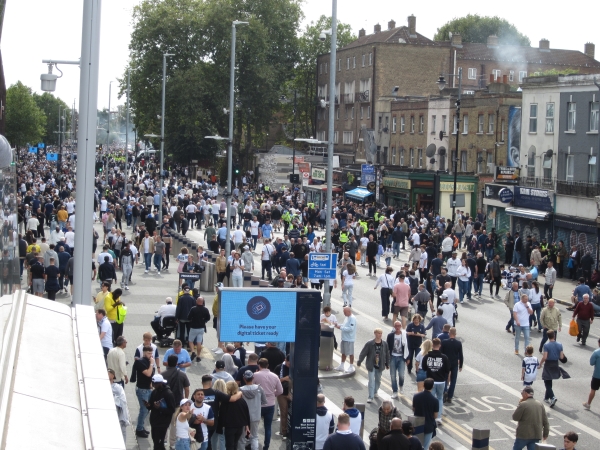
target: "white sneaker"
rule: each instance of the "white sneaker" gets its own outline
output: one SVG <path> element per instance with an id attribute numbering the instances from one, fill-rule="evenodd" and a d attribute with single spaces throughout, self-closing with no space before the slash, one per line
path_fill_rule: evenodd
<path id="1" fill-rule="evenodd" d="M 397 399 L 398 397 L 398 393 L 394 392 L 391 397 L 393 399 Z"/>
<path id="2" fill-rule="evenodd" d="M 341 364 L 333 370 L 344 372 L 344 363 Z"/>
<path id="3" fill-rule="evenodd" d="M 368 398 L 367 401 L 367 403 L 370 403 L 374 400 L 372 398 Z"/>
<path id="4" fill-rule="evenodd" d="M 374 395 L 374 398 L 379 398 L 379 396 L 376 392 Z"/>
<path id="5" fill-rule="evenodd" d="M 129 290 L 129 287 L 127 286 L 125 286 L 125 290 Z"/>
<path id="6" fill-rule="evenodd" d="M 144 270 L 146 271 L 143 273 L 147 274 L 148 272 L 148 270 Z"/>
<path id="7" fill-rule="evenodd" d="M 219 348 L 213 353 L 218 354 L 223 354 L 223 350 L 220 348 Z"/>
<path id="8" fill-rule="evenodd" d="M 157 271 L 157 275 L 160 275 L 161 274 L 160 271 Z"/>
<path id="9" fill-rule="evenodd" d="M 218 347 L 211 349 L 212 352 L 215 352 L 220 348 Z"/>
<path id="10" fill-rule="evenodd" d="M 355 372 L 355 368 L 353 364 L 350 364 L 348 368 L 347 370 L 346 368 L 346 373 L 353 373 Z"/>

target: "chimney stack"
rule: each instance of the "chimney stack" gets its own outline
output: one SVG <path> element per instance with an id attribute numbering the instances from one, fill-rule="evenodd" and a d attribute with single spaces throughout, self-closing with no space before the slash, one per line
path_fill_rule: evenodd
<path id="1" fill-rule="evenodd" d="M 489 48 L 498 47 L 498 37 L 495 35 L 489 35 L 487 41 L 487 45 Z"/>
<path id="2" fill-rule="evenodd" d="M 595 58 L 595 44 L 591 43 L 586 43 L 584 49 L 584 53 L 589 57 L 593 59 Z"/>
<path id="3" fill-rule="evenodd" d="M 408 24 L 409 32 L 410 37 L 416 37 L 416 18 L 414 15 L 410 15 L 407 20 L 408 20 Z"/>
<path id="4" fill-rule="evenodd" d="M 492 73 L 490 73 L 489 78 L 490 85 L 491 84 L 495 82 L 494 78 L 494 74 Z"/>
<path id="5" fill-rule="evenodd" d="M 363 28 L 359 30 L 359 34 L 358 37 L 360 38 L 365 36 L 366 34 L 366 32 L 364 28 Z"/>
<path id="6" fill-rule="evenodd" d="M 550 41 L 544 38 L 539 41 L 539 49 L 544 50 L 550 50 Z"/>
<path id="7" fill-rule="evenodd" d="M 502 83 L 504 84 L 508 84 L 508 77 L 507 75 L 503 75 L 502 78 Z"/>
<path id="8" fill-rule="evenodd" d="M 380 24 L 376 24 L 374 27 L 374 33 L 378 33 L 381 32 L 381 26 Z"/>
<path id="9" fill-rule="evenodd" d="M 451 37 L 451 45 L 454 46 L 462 46 L 462 36 L 458 33 L 454 33 Z"/>
<path id="10" fill-rule="evenodd" d="M 394 20 L 390 20 L 388 23 L 388 30 L 392 30 L 392 29 L 396 28 L 396 22 Z"/>

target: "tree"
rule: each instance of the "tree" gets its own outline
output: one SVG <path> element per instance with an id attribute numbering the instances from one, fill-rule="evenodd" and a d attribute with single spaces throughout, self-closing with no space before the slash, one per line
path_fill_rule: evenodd
<path id="1" fill-rule="evenodd" d="M 29 143 L 37 143 L 41 141 L 45 131 L 46 122 L 46 118 L 43 112 L 37 105 L 33 97 L 31 88 L 24 85 L 19 81 L 7 88 L 6 99 L 6 136 L 11 144 L 18 148 Z"/>
<path id="2" fill-rule="evenodd" d="M 500 44 L 530 46 L 530 40 L 527 36 L 519 32 L 517 28 L 506 20 L 496 16 L 492 17 L 475 15 L 470 14 L 464 17 L 456 18 L 448 22 L 438 29 L 434 37 L 435 41 L 445 41 L 450 40 L 449 33 L 460 33 L 463 42 L 478 43 L 486 43 L 489 35 L 497 35 Z"/>
<path id="3" fill-rule="evenodd" d="M 38 107 L 41 109 L 46 117 L 46 122 L 44 134 L 42 137 L 42 141 L 47 144 L 54 145 L 58 145 L 58 139 L 59 107 L 61 112 L 61 118 L 63 115 L 62 110 L 66 111 L 65 115 L 66 119 L 63 123 L 61 131 L 69 131 L 71 128 L 71 110 L 65 102 L 59 98 L 48 92 L 45 92 L 41 95 L 34 93 L 33 98 Z M 60 138 L 62 143 L 65 139 L 65 134 Z"/>
<path id="4" fill-rule="evenodd" d="M 288 137 L 290 137 L 294 119 L 293 107 L 294 89 L 297 95 L 296 121 L 297 125 L 297 136 L 307 138 L 316 134 L 315 114 L 317 105 L 316 93 L 317 87 L 316 73 L 317 57 L 330 52 L 330 40 L 320 41 L 319 36 L 322 31 L 331 29 L 331 17 L 322 15 L 317 22 L 311 22 L 305 29 L 299 40 L 299 58 L 293 72 L 294 76 L 286 85 L 284 94 L 287 100 L 283 107 L 284 120 L 287 124 Z M 356 37 L 352 34 L 350 25 L 337 22 L 337 48 L 341 48 L 354 41 Z"/>

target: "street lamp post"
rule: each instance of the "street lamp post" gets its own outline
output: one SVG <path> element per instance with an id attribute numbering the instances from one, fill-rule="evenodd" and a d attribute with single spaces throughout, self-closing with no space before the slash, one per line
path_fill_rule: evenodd
<path id="1" fill-rule="evenodd" d="M 128 151 L 128 143 L 130 112 L 129 106 L 130 92 L 130 71 L 128 68 L 127 75 L 127 89 L 126 112 L 126 122 L 125 145 L 125 149 L 124 153 L 125 159 L 125 173 L 128 179 L 129 178 Z"/>
<path id="2" fill-rule="evenodd" d="M 111 113 L 110 108 L 111 110 L 111 86 L 113 81 L 109 81 L 109 96 L 108 107 L 107 128 L 106 148 L 106 152 L 108 152 L 109 146 L 110 123 L 110 119 Z M 106 168 L 106 163 L 105 166 Z"/>
<path id="3" fill-rule="evenodd" d="M 165 134 L 164 130 L 165 116 L 165 101 L 166 79 L 166 60 L 167 56 L 173 56 L 173 54 L 164 53 L 163 56 L 163 69 L 162 92 L 162 107 L 161 114 L 160 159 L 160 168 L 159 181 L 160 185 L 159 196 L 159 217 L 158 224 L 159 228 L 162 227 L 163 196 L 164 174 L 164 146 Z"/>
<path id="4" fill-rule="evenodd" d="M 458 159 L 460 127 L 460 111 L 461 101 L 462 79 L 462 68 L 458 68 L 458 74 L 447 74 L 451 77 L 458 77 L 458 95 L 456 105 L 456 147 L 453 164 L 453 196 L 451 201 L 452 205 L 452 222 L 455 223 L 456 196 L 457 186 Z M 445 87 L 446 83 L 443 74 L 441 74 L 437 82 L 438 86 L 441 92 Z"/>

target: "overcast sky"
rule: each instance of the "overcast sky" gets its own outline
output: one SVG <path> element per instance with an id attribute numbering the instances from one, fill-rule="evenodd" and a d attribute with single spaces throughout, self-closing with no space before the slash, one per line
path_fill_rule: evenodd
<path id="1" fill-rule="evenodd" d="M 452 2 L 433 0 L 419 2 L 406 9 L 401 2 L 375 0 L 367 3 L 357 0 L 338 0 L 338 20 L 350 24 L 355 35 L 361 27 L 371 34 L 375 24 L 380 23 L 385 30 L 390 19 L 396 20 L 397 26 L 406 25 L 406 19 L 411 13 L 417 17 L 417 31 L 427 37 L 432 38 L 438 27 L 455 17 L 460 17 L 470 13 L 490 16 L 499 15 L 515 25 L 518 29 L 529 37 L 534 47 L 541 38 L 549 39 L 551 48 L 570 49 L 583 51 L 585 42 L 593 42 L 598 46 L 596 60 L 600 57 L 600 29 L 598 25 L 597 2 L 590 0 L 583 0 L 569 6 L 548 3 L 543 6 L 538 2 L 516 1 L 512 0 L 479 2 L 476 10 L 469 10 L 462 6 L 452 7 Z M 41 59 L 78 59 L 81 51 L 81 28 L 83 0 L 7 0 L 2 39 L 2 55 L 7 86 L 20 81 L 40 93 L 40 75 L 48 69 L 41 63 Z M 102 20 L 98 108 L 108 107 L 109 82 L 121 76 L 129 56 L 128 47 L 131 29 L 131 11 L 141 0 L 104 0 L 102 4 Z M 61 66 L 65 76 L 58 80 L 55 94 L 71 105 L 75 98 L 78 109 L 79 83 L 79 70 L 77 66 Z M 331 15 L 331 3 L 321 0 L 305 0 L 303 8 L 306 23 L 317 19 L 322 14 Z M 113 83 L 111 107 L 124 102 L 124 98 L 117 99 L 117 89 Z"/>

